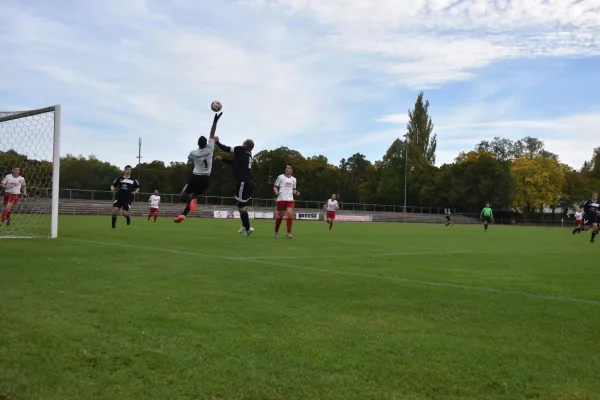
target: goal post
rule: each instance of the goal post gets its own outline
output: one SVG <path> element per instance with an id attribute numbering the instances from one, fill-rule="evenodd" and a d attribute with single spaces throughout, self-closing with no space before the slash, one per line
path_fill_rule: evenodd
<path id="1" fill-rule="evenodd" d="M 60 104 L 40 109 L 22 111 L 0 112 L 0 180 L 6 180 L 8 186 L 13 186 L 21 182 L 13 173 L 15 168 L 19 168 L 20 175 L 24 180 L 24 188 L 17 194 L 18 188 L 0 187 L 0 197 L 3 201 L 0 205 L 0 238 L 36 238 L 47 237 L 56 238 L 58 233 L 60 158 L 61 110 Z"/>

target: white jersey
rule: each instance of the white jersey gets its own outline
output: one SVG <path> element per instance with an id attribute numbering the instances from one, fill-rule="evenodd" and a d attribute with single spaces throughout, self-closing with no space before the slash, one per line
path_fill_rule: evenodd
<path id="1" fill-rule="evenodd" d="M 157 195 L 151 195 L 150 198 L 150 207 L 153 208 L 158 208 L 159 206 L 160 201 L 161 197 Z"/>
<path id="2" fill-rule="evenodd" d="M 327 211 L 335 211 L 339 208 L 337 200 L 335 200 L 329 199 L 327 203 Z"/>
<path id="3" fill-rule="evenodd" d="M 581 221 L 583 218 L 583 213 L 578 211 L 576 212 L 575 213 L 575 218 L 577 221 Z"/>
<path id="4" fill-rule="evenodd" d="M 215 143 L 214 139 L 208 139 L 207 146 L 202 149 L 199 148 L 194 150 L 189 153 L 188 159 L 193 160 L 194 164 L 193 174 L 198 175 L 210 175 L 212 170 L 213 155 Z"/>
<path id="5" fill-rule="evenodd" d="M 15 177 L 11 174 L 4 176 L 1 184 L 5 185 L 5 194 L 21 194 L 21 187 L 25 185 L 25 179 L 21 176 Z"/>
<path id="6" fill-rule="evenodd" d="M 287 177 L 284 173 L 278 176 L 278 177 L 274 185 L 279 188 L 279 194 L 276 201 L 294 201 L 294 194 L 296 187 L 297 182 L 295 178 L 291 176 Z"/>

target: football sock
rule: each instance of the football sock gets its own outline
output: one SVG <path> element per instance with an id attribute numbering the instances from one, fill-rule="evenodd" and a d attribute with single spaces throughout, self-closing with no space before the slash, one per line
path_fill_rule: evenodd
<path id="1" fill-rule="evenodd" d="M 329 230 L 331 230 L 333 225 L 333 221 L 330 221 L 329 224 Z"/>
<path id="2" fill-rule="evenodd" d="M 595 237 L 598 233 L 598 231 L 592 231 L 591 236 L 591 241 L 593 242 L 595 239 Z"/>
<path id="3" fill-rule="evenodd" d="M 292 228 L 293 218 L 289 216 L 288 217 L 286 221 L 287 231 L 288 235 L 289 234 L 292 232 Z"/>
<path id="4" fill-rule="evenodd" d="M 118 217 L 113 215 L 112 218 L 112 227 L 115 228 L 116 226 L 117 218 Z"/>
<path id="5" fill-rule="evenodd" d="M 152 216 L 150 213 L 147 218 L 147 221 L 149 221 Z"/>
<path id="6" fill-rule="evenodd" d="M 487 223 L 486 225 L 485 223 L 484 228 L 487 232 L 488 227 Z"/>
<path id="7" fill-rule="evenodd" d="M 249 218 L 248 212 L 246 210 L 240 212 L 240 216 L 242 223 L 242 224 L 246 230 L 247 231 L 248 231 L 250 227 Z"/>
<path id="8" fill-rule="evenodd" d="M 575 228 L 572 232 L 574 234 L 576 234 L 578 232 L 579 228 Z"/>
<path id="9" fill-rule="evenodd" d="M 158 221 L 157 220 L 157 215 L 154 215 L 154 222 Z"/>
<path id="10" fill-rule="evenodd" d="M 131 223 L 131 220 L 129 215 L 128 215 L 124 218 L 126 218 L 127 224 L 128 225 L 132 224 Z"/>
<path id="11" fill-rule="evenodd" d="M 187 216 L 187 215 L 190 211 L 190 208 L 188 203 L 185 208 L 182 215 Z"/>

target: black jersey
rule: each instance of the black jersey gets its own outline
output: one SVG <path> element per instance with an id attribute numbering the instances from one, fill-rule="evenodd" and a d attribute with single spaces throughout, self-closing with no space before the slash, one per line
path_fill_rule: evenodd
<path id="1" fill-rule="evenodd" d="M 232 163 L 234 167 L 234 179 L 239 182 L 253 181 L 252 167 L 252 163 L 253 159 L 252 152 L 247 147 L 241 146 L 237 146 L 232 149 L 231 147 L 220 144 L 222 143 L 217 143 L 217 145 L 222 151 L 234 154 L 234 159 Z"/>
<path id="2" fill-rule="evenodd" d="M 588 200 L 582 206 L 584 210 L 584 214 L 589 215 L 597 214 L 598 213 L 600 209 L 600 205 L 598 201 Z"/>
<path id="3" fill-rule="evenodd" d="M 132 192 L 139 188 L 139 184 L 136 178 L 131 177 L 127 178 L 123 176 L 116 178 L 112 185 L 117 189 L 117 196 L 131 196 Z"/>

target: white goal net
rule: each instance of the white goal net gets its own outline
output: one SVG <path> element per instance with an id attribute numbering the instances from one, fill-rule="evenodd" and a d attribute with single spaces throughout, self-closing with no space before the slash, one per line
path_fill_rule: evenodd
<path id="1" fill-rule="evenodd" d="M 0 180 L 4 184 L 0 186 L 0 238 L 17 238 L 56 237 L 58 225 L 59 171 L 60 157 L 60 105 L 35 110 L 10 112 L 0 112 Z"/>

